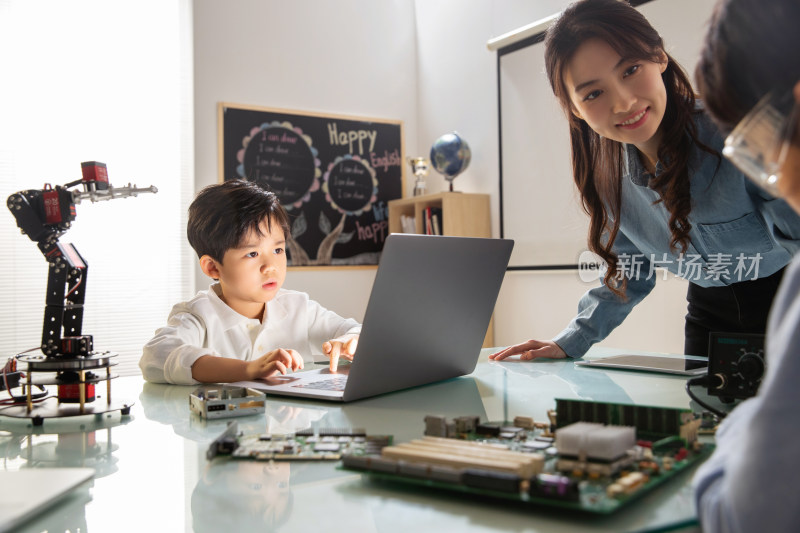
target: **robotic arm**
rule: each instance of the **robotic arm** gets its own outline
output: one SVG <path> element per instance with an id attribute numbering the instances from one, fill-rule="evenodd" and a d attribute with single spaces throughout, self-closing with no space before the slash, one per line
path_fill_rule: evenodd
<path id="1" fill-rule="evenodd" d="M 157 193 L 157 187 L 139 188 L 129 185 L 117 188 L 109 184 L 106 165 L 98 162 L 83 162 L 82 167 L 82 179 L 55 187 L 45 184 L 44 188 L 21 191 L 9 196 L 7 204 L 21 231 L 36 243 L 49 264 L 48 282 L 41 348 L 45 356 L 62 356 L 71 357 L 90 354 L 93 350 L 92 335 L 81 335 L 84 298 L 87 279 L 87 263 L 71 243 L 59 243 L 59 238 L 69 229 L 76 215 L 76 204 L 88 199 L 92 202 L 135 196 L 141 193 Z M 82 189 L 72 189 L 80 184 Z"/>

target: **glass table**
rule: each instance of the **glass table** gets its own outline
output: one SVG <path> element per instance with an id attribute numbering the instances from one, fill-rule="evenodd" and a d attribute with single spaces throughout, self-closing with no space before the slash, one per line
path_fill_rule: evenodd
<path id="1" fill-rule="evenodd" d="M 139 376 L 114 379 L 115 399 L 134 401 L 129 418 L 115 414 L 47 420 L 42 427 L 0 415 L 0 446 L 4 470 L 87 465 L 97 471 L 91 486 L 76 491 L 24 527 L 22 531 L 118 532 L 123 531 L 337 531 L 370 532 L 446 531 L 595 532 L 697 530 L 689 483 L 692 475 L 685 473 L 612 516 L 583 515 L 569 512 L 374 481 L 357 473 L 337 469 L 337 462 L 272 463 L 218 459 L 208 463 L 205 456 L 211 442 L 226 429 L 228 421 L 235 420 L 244 434 L 293 432 L 305 428 L 356 427 L 366 429 L 368 434 L 391 434 L 398 443 L 423 436 L 425 415 L 479 415 L 482 420 L 510 420 L 519 415 L 545 420 L 547 410 L 555 407 L 555 397 L 681 408 L 690 407 L 684 388 L 686 378 L 668 375 L 577 367 L 567 360 L 489 362 L 490 349 L 483 351 L 474 373 L 460 378 L 346 404 L 268 397 L 266 414 L 207 421 L 190 412 L 188 396 L 196 387 L 145 383 Z M 586 358 L 616 354 L 622 351 L 595 347 Z"/>

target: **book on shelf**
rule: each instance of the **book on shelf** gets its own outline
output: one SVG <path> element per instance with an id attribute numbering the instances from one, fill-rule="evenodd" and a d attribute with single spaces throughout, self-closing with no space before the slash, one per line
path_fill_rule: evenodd
<path id="1" fill-rule="evenodd" d="M 438 207 L 426 207 L 424 211 L 424 216 L 423 233 L 429 235 L 442 235 L 442 209 Z"/>
<path id="2" fill-rule="evenodd" d="M 412 234 L 416 233 L 415 218 L 414 216 L 410 216 L 402 214 L 400 218 L 401 226 L 402 233 L 408 233 Z"/>

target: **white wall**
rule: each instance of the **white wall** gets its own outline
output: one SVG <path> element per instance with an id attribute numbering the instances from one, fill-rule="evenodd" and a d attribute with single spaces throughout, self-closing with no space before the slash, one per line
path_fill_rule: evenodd
<path id="1" fill-rule="evenodd" d="M 453 182 L 457 190 L 492 195 L 493 235 L 499 236 L 496 56 L 486 48 L 486 40 L 556 13 L 570 2 L 566 0 L 394 0 L 390 1 L 346 0 L 334 2 L 255 0 L 196 0 L 194 4 L 196 189 L 217 181 L 216 130 L 216 102 L 223 101 L 295 109 L 400 119 L 404 121 L 407 155 L 426 155 L 437 136 L 456 130 L 470 143 L 473 158 L 468 170 Z M 587 288 L 574 272 L 514 272 L 507 274 L 495 313 L 495 344 L 507 345 L 530 338 L 549 338 L 559 332 L 574 315 L 578 299 Z M 604 344 L 654 351 L 682 351 L 685 281 L 671 280 L 657 285 L 657 289 Z M 287 277 L 286 287 L 308 291 L 315 299 L 342 314 L 362 320 L 375 270 L 292 270 Z M 428 178 L 429 193 L 445 190 L 445 181 L 433 173 Z M 198 289 L 208 283 L 199 273 Z M 413 180 L 406 181 L 408 195 Z"/>
<path id="2" fill-rule="evenodd" d="M 281 108 L 403 120 L 406 147 L 417 146 L 417 91 L 416 42 L 413 1 L 407 0 L 341 0 L 336 2 L 255 0 L 195 0 L 194 5 L 196 180 L 197 189 L 218 181 L 216 104 L 221 101 Z M 343 315 L 362 320 L 376 269 L 289 271 L 285 287 L 308 292 L 317 301 Z M 209 279 L 198 273 L 198 289 L 207 286 Z"/>

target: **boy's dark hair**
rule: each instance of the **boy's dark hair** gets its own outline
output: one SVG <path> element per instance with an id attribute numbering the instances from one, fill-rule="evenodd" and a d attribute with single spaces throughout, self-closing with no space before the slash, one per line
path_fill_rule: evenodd
<path id="1" fill-rule="evenodd" d="M 800 3 L 796 0 L 726 0 L 718 3 L 712 16 L 695 73 L 698 87 L 710 114 L 725 133 L 729 132 L 764 95 L 773 91 L 779 94 L 789 91 L 800 78 L 800 36 L 797 25 L 800 20 Z"/>
<path id="2" fill-rule="evenodd" d="M 219 184 L 209 185 L 200 191 L 190 206 L 188 213 L 187 236 L 189 241 L 199 258 L 207 255 L 221 263 L 226 250 L 237 247 L 251 230 L 261 237 L 260 224 L 266 219 L 268 229 L 272 231 L 272 224 L 278 224 L 288 239 L 290 235 L 289 220 L 287 213 L 274 193 L 266 190 L 256 184 L 242 180 L 229 180 Z"/>

